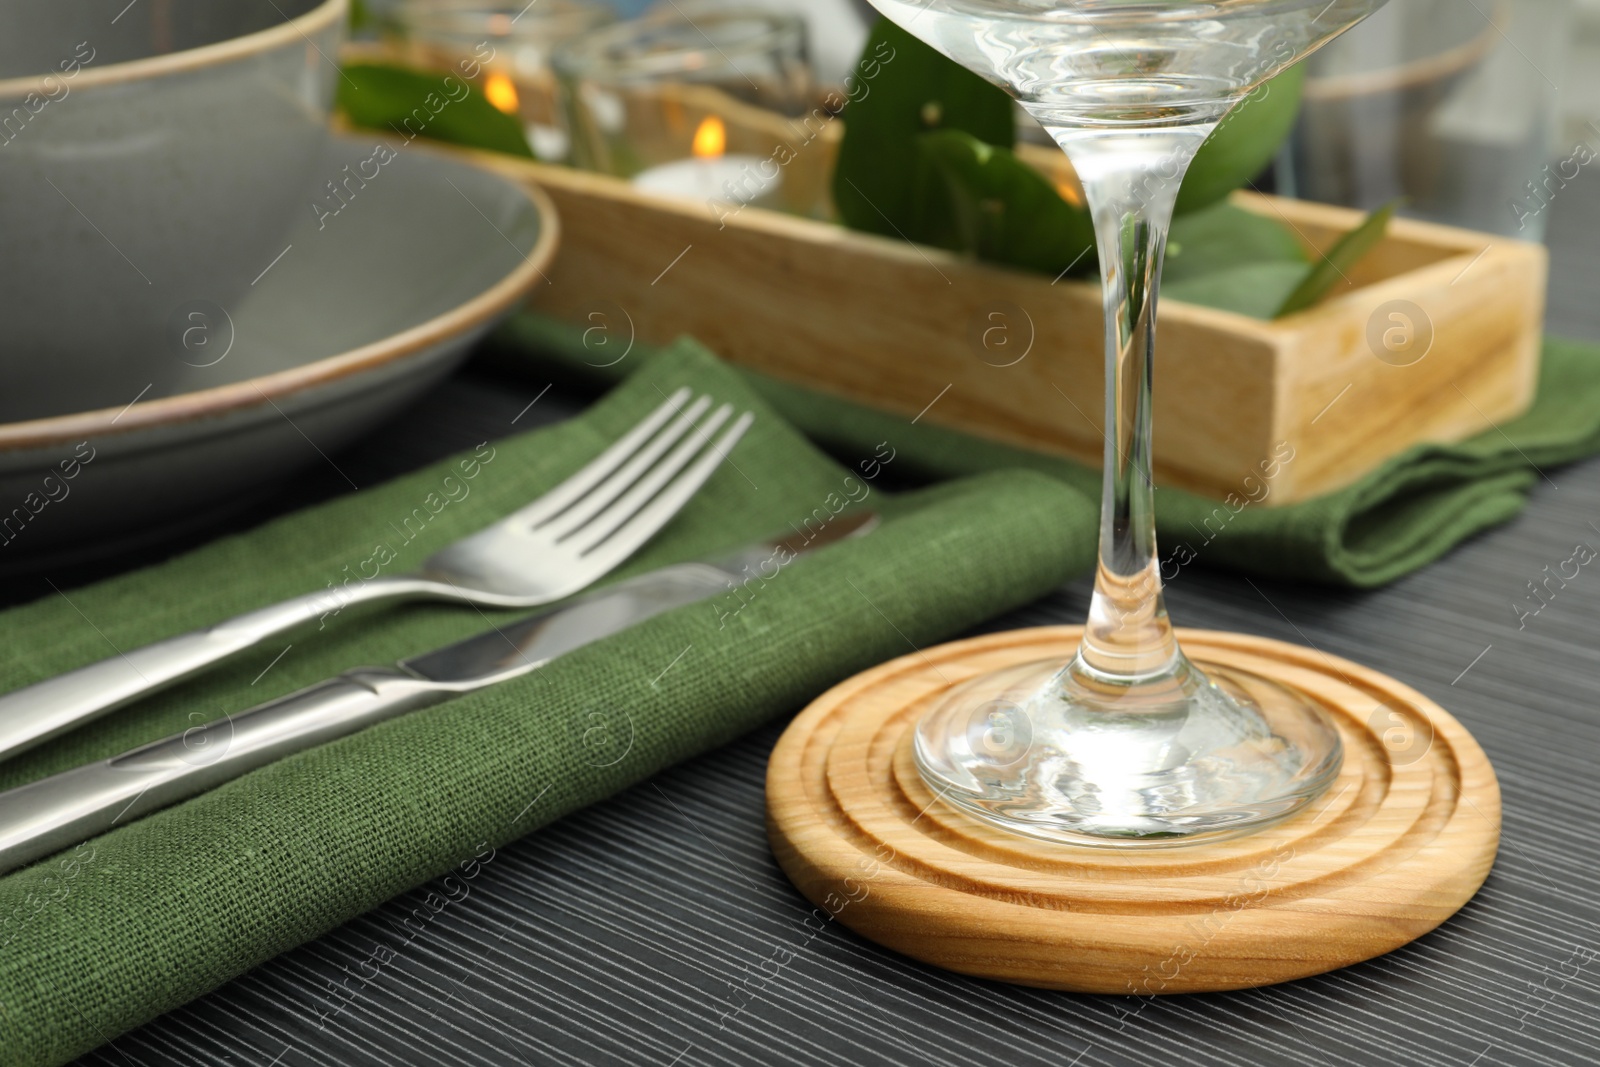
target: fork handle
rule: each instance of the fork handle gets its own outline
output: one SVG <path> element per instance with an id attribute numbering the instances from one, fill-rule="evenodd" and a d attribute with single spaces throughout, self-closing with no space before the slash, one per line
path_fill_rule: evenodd
<path id="1" fill-rule="evenodd" d="M 0 696 L 0 759 L 5 759 L 122 706 L 188 678 L 267 639 L 357 602 L 436 595 L 434 584 L 420 579 L 398 577 L 374 579 L 332 594 L 324 592 L 304 595 L 237 616 L 208 628 L 165 639 L 65 673 Z"/>
<path id="2" fill-rule="evenodd" d="M 269 702 L 241 714 L 193 728 L 104 761 L 83 766 L 0 793 L 0 873 L 4 873 L 125 824 L 149 812 L 200 793 L 288 755 L 344 736 L 386 719 L 449 699 L 463 688 L 429 682 L 392 670 L 370 668 L 356 670 Z"/>

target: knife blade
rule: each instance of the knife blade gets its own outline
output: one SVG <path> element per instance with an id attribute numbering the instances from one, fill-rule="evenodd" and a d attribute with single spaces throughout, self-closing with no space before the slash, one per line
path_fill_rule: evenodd
<path id="1" fill-rule="evenodd" d="M 859 512 L 835 517 L 812 534 L 800 533 L 754 544 L 718 558 L 670 566 L 627 580 L 555 612 L 540 613 L 509 627 L 487 631 L 457 643 L 399 662 L 400 671 L 437 683 L 466 683 L 504 673 L 509 677 L 530 670 L 558 656 L 675 607 L 728 592 L 737 579 L 759 578 L 764 565 L 785 555 L 792 557 L 869 531 L 878 522 L 875 512 Z"/>
<path id="2" fill-rule="evenodd" d="M 859 512 L 835 517 L 813 531 L 762 541 L 713 559 L 670 565 L 629 579 L 525 619 L 401 661 L 391 668 L 360 668 L 244 711 L 103 760 L 0 793 L 0 875 L 282 758 L 392 718 L 525 675 L 572 651 L 675 608 L 726 594 L 754 578 L 771 579 L 765 571 L 823 546 L 869 533 L 879 522 L 875 512 Z"/>

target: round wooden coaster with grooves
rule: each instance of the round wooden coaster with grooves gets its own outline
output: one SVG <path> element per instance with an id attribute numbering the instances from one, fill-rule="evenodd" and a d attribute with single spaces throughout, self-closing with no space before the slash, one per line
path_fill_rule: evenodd
<path id="1" fill-rule="evenodd" d="M 1383 954 L 1433 929 L 1465 904 L 1482 884 L 1495 856 L 1500 826 L 1499 789 L 1488 759 L 1468 732 L 1441 707 L 1397 681 L 1342 659 L 1282 643 L 1239 635 L 1189 631 L 1180 636 L 1193 659 L 1252 670 L 1320 699 L 1338 724 L 1346 748 L 1343 770 L 1324 796 L 1287 821 L 1247 836 L 1184 847 L 1133 851 L 1035 842 L 970 820 L 938 800 L 920 778 L 910 753 L 913 725 L 946 688 L 982 672 L 1024 662 L 1071 657 L 1081 631 L 1076 627 L 1018 631 L 944 645 L 882 665 L 834 687 L 798 716 L 772 753 L 767 782 L 769 837 L 780 865 L 814 905 L 817 922 L 837 920 L 873 941 L 932 965 L 980 977 L 1079 992 L 1139 995 L 1248 988 L 1318 974 Z"/>

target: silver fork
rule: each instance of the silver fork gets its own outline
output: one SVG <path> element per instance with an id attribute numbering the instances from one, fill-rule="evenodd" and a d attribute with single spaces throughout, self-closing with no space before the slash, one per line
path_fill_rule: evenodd
<path id="1" fill-rule="evenodd" d="M 375 578 L 339 592 L 337 608 L 383 600 L 446 599 L 497 608 L 526 608 L 553 602 L 585 588 L 618 566 L 664 525 L 689 501 L 751 424 L 753 416 L 746 411 L 713 443 L 712 436 L 734 413 L 726 404 L 701 421 L 713 404 L 707 395 L 684 407 L 693 391 L 684 387 L 590 463 L 524 508 L 432 555 L 413 574 Z M 330 595 L 320 591 L 253 611 L 204 629 L 166 639 L 0 696 L 0 759 L 13 755 L 128 703 L 176 683 L 276 635 L 316 619 L 331 608 Z"/>

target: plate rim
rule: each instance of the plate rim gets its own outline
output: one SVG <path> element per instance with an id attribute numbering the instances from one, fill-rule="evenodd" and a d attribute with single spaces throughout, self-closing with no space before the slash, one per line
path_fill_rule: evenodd
<path id="1" fill-rule="evenodd" d="M 212 418 L 278 401 L 302 392 L 390 364 L 488 323 L 519 301 L 545 273 L 559 245 L 561 226 L 556 206 L 543 189 L 531 183 L 517 180 L 478 162 L 430 145 L 422 149 L 437 160 L 475 169 L 506 183 L 527 198 L 539 219 L 540 231 L 532 249 L 509 272 L 488 288 L 443 313 L 400 332 L 295 367 L 239 381 L 126 405 L 0 424 L 0 453 L 39 449 L 87 439 L 100 439 Z M 332 140 L 346 131 L 333 130 Z"/>
<path id="2" fill-rule="evenodd" d="M 206 68 L 272 51 L 302 39 L 310 42 L 310 35 L 341 24 L 348 14 L 349 0 L 324 0 L 301 14 L 259 30 L 183 50 L 146 56 L 97 67 L 83 67 L 72 80 L 78 88 L 146 81 Z M 45 70 L 37 73 L 0 79 L 0 98 L 9 101 L 36 90 L 43 79 L 57 75 L 55 71 Z"/>

